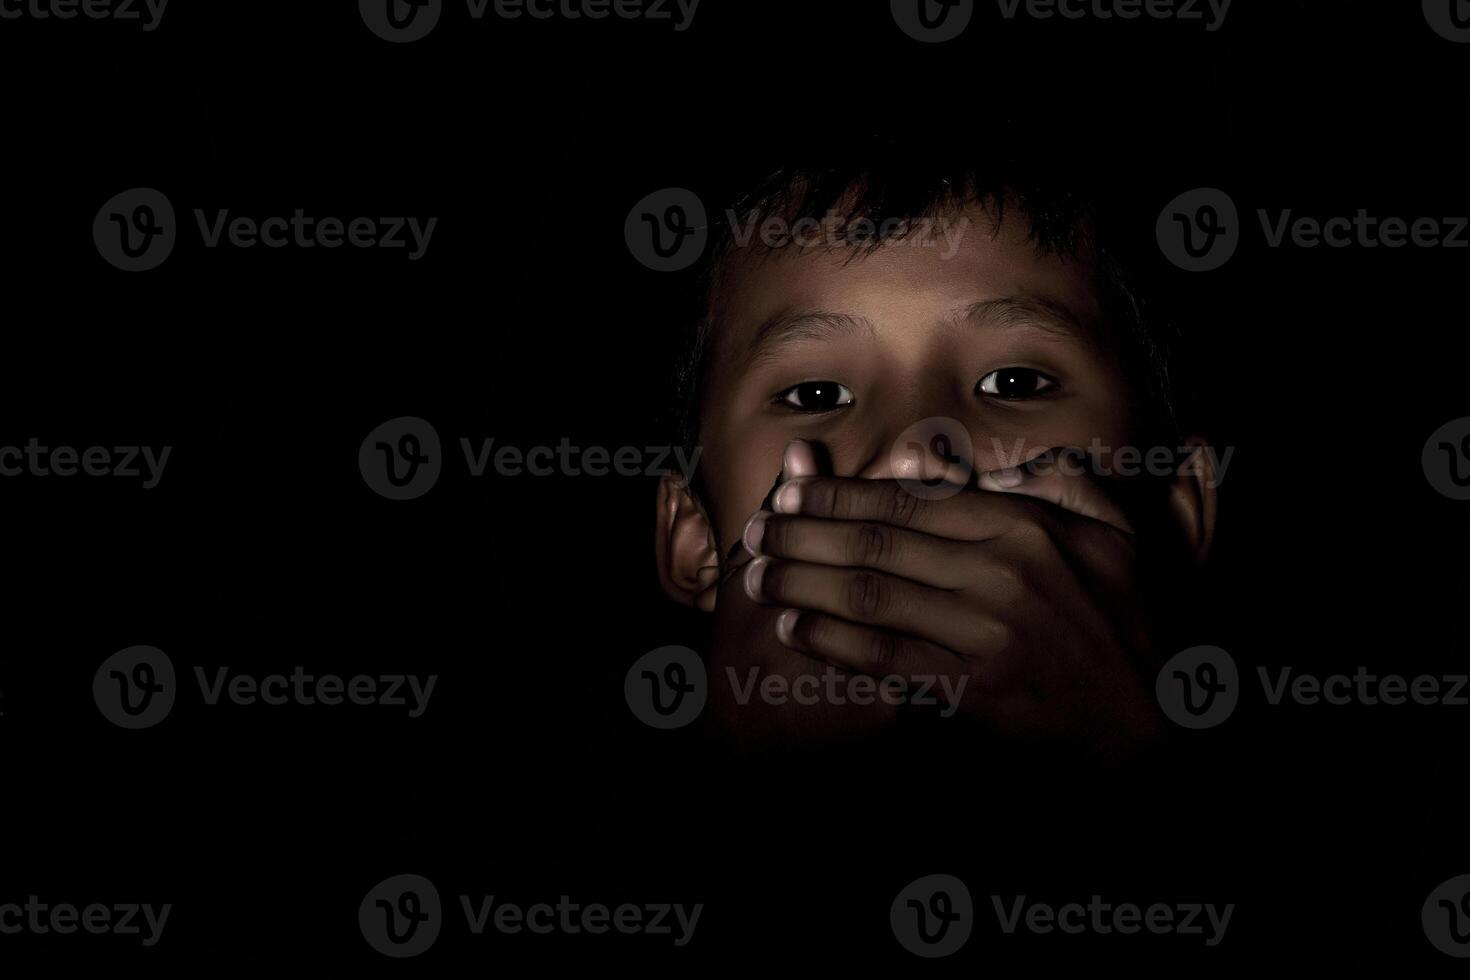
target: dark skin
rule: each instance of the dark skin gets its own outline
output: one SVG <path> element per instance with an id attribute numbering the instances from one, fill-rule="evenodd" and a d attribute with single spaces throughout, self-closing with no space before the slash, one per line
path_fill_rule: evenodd
<path id="1" fill-rule="evenodd" d="M 956 251 L 897 242 L 864 257 L 792 248 L 764 257 L 735 256 L 714 298 L 723 317 L 709 373 L 702 425 L 703 491 L 697 500 L 672 477 L 660 487 L 658 552 L 665 591 L 715 615 L 710 706 L 718 724 L 744 737 L 785 739 L 869 733 L 892 725 L 906 704 L 739 705 L 726 671 L 772 673 L 791 680 L 835 667 L 853 676 L 949 679 L 960 716 L 1000 736 L 1074 739 L 1105 752 L 1147 742 L 1163 728 L 1152 695 L 1152 644 L 1141 586 L 1143 561 L 1174 562 L 1182 570 L 1205 556 L 1213 526 L 1214 500 L 1207 455 L 1148 493 L 1077 471 L 1032 472 L 1060 447 L 1141 445 L 1132 394 L 1107 338 L 1088 260 L 1039 254 L 1016 219 L 995 228 L 988 213 L 977 207 L 949 216 L 965 228 Z M 961 432 L 937 442 L 913 425 L 934 418 Z M 1171 531 L 1161 556 L 1139 533 L 1159 526 Z M 779 464 L 782 484 L 771 494 L 771 478 Z"/>

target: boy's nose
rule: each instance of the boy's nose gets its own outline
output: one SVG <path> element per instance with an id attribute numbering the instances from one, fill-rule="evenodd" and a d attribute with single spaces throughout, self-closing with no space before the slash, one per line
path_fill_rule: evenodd
<path id="1" fill-rule="evenodd" d="M 861 478 L 918 481 L 928 484 L 948 483 L 960 486 L 969 485 L 974 479 L 975 452 L 973 435 L 960 420 L 948 416 L 931 416 L 912 423 L 889 436 L 870 449 L 867 462 L 856 475 Z"/>

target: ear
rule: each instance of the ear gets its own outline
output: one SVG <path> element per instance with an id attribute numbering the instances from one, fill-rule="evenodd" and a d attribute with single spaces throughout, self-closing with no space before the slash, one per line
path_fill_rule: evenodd
<path id="1" fill-rule="evenodd" d="M 1201 563 L 1206 559 L 1211 549 L 1216 521 L 1217 499 L 1216 487 L 1218 482 L 1216 458 L 1213 448 L 1200 436 L 1192 435 L 1185 439 L 1185 445 L 1193 449 L 1192 455 L 1180 467 L 1173 478 L 1169 491 L 1169 511 L 1182 534 L 1185 544 L 1196 564 Z"/>
<path id="2" fill-rule="evenodd" d="M 660 582 L 666 594 L 679 603 L 706 611 L 713 611 L 719 575 L 718 554 L 709 520 L 684 481 L 677 476 L 665 474 L 658 484 L 655 552 Z"/>

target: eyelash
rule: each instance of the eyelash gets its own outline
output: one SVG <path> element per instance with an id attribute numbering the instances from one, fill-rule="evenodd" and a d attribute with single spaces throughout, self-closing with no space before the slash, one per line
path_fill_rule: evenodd
<path id="1" fill-rule="evenodd" d="M 801 414 L 823 414 L 855 404 L 855 397 L 849 387 L 836 382 L 823 379 L 806 381 L 791 386 L 778 393 L 773 400 L 776 405 Z M 837 396 L 840 400 L 845 394 L 848 400 L 844 403 L 824 409 L 807 409 L 793 403 L 791 399 L 799 389 L 810 386 L 838 388 Z"/>
<path id="2" fill-rule="evenodd" d="M 1038 369 L 1015 366 L 1011 366 L 988 372 L 975 385 L 975 392 L 993 401 L 1014 402 L 1033 400 L 1051 396 L 1059 390 L 1059 383 L 1055 378 Z M 823 414 L 855 404 L 855 397 L 850 389 L 840 383 L 823 379 L 806 381 L 791 386 L 778 393 L 772 401 L 776 405 L 801 414 Z M 988 392 L 983 390 L 987 380 L 994 378 L 997 384 L 1002 375 L 1017 372 L 1032 374 L 1040 385 L 1039 390 L 1029 394 L 1006 398 L 998 392 Z M 836 388 L 839 401 L 845 396 L 848 401 L 823 409 L 808 409 L 792 402 L 799 389 L 809 386 Z"/>
<path id="3" fill-rule="evenodd" d="M 976 392 L 994 400 L 1012 402 L 1032 400 L 1049 396 L 1056 393 L 1059 388 L 1059 382 L 1052 376 L 1037 369 L 1018 366 L 1009 366 L 986 373 L 975 386 Z M 1036 379 L 1042 386 L 1034 393 L 1008 398 L 996 392 L 986 392 L 983 388 L 987 380 L 1014 373 L 1035 375 Z"/>

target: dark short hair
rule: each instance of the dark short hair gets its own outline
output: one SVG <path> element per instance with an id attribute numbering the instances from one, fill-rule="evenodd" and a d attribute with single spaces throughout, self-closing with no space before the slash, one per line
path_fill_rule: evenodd
<path id="1" fill-rule="evenodd" d="M 677 438 L 690 450 L 698 443 L 704 381 L 718 320 L 714 304 L 716 291 L 737 247 L 743 251 L 773 248 L 754 235 L 741 244 L 734 231 L 777 215 L 789 223 L 836 218 L 836 227 L 872 229 L 860 239 L 832 245 L 849 248 L 854 260 L 908 234 L 922 219 L 933 219 L 970 205 L 984 205 L 993 216 L 996 232 L 1005 220 L 1025 220 L 1029 239 L 1042 253 L 1069 257 L 1088 256 L 1093 264 L 1102 313 L 1133 389 L 1140 418 L 1159 435 L 1176 436 L 1179 430 L 1171 384 L 1170 355 L 1174 330 L 1168 321 L 1150 316 L 1129 260 L 1141 245 L 1136 210 L 1089 186 L 1085 175 L 1061 173 L 1049 161 L 1023 158 L 1024 148 L 1012 144 L 986 148 L 931 149 L 909 135 L 897 137 L 879 135 L 854 146 L 830 146 L 774 169 L 727 196 L 728 206 L 711 210 L 709 246 L 695 275 L 694 327 L 686 332 L 676 371 Z"/>

